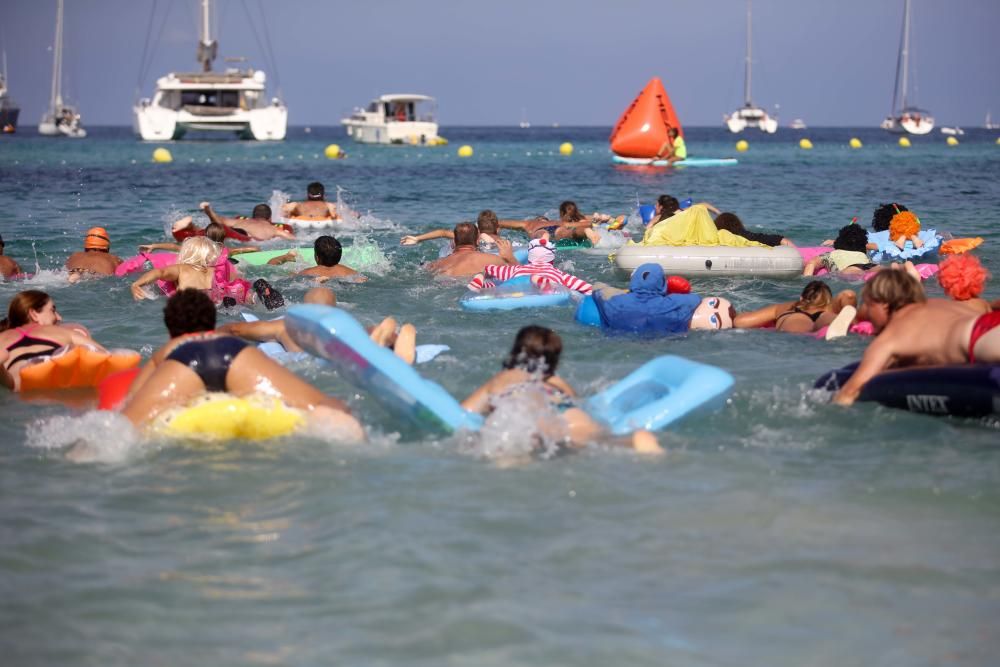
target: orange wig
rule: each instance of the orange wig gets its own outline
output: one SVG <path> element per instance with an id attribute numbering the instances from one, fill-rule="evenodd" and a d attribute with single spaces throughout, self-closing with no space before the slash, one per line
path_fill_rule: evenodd
<path id="1" fill-rule="evenodd" d="M 948 256 L 939 264 L 938 280 L 947 295 L 953 299 L 963 301 L 979 297 L 982 293 L 990 273 L 983 267 L 978 258 L 970 254 L 962 254 Z"/>
<path id="2" fill-rule="evenodd" d="M 903 211 L 893 216 L 889 227 L 891 239 L 897 239 L 901 237 L 908 238 L 917 234 L 920 230 L 920 223 L 918 218 L 910 211 Z"/>

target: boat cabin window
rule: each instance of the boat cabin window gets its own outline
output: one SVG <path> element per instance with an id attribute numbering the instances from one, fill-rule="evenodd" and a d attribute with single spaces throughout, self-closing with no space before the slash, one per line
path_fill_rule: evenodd
<path id="1" fill-rule="evenodd" d="M 400 102 L 385 103 L 385 115 L 387 119 L 402 122 L 415 121 L 414 110 L 414 106 L 413 102 Z"/>
<path id="2" fill-rule="evenodd" d="M 231 108 L 240 106 L 239 91 L 231 90 L 187 90 L 181 91 L 181 105 L 219 107 Z"/>

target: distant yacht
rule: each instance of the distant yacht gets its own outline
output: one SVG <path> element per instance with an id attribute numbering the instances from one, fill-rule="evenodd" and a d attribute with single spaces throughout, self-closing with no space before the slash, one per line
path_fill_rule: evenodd
<path id="1" fill-rule="evenodd" d="M 10 134 L 15 133 L 20 109 L 15 102 L 10 96 L 7 86 L 8 76 L 7 78 L 6 52 L 4 51 L 2 55 L 3 65 L 3 71 L 0 77 L 0 132 Z"/>
<path id="2" fill-rule="evenodd" d="M 359 143 L 427 145 L 436 145 L 444 142 L 438 138 L 438 125 L 435 119 L 436 113 L 436 102 L 434 98 L 425 95 L 409 94 L 385 94 L 375 99 L 364 109 L 358 108 L 349 116 L 341 120 L 349 136 Z"/>
<path id="3" fill-rule="evenodd" d="M 81 127 L 81 115 L 74 107 L 63 102 L 62 91 L 62 61 L 64 4 L 63 0 L 57 0 L 55 35 L 53 47 L 53 69 L 51 93 L 49 106 L 38 127 L 38 132 L 43 135 L 48 136 L 79 138 L 86 137 L 86 130 Z"/>
<path id="4" fill-rule="evenodd" d="M 792 129 L 800 130 L 807 129 L 806 123 L 802 119 L 798 118 L 792 121 L 789 126 Z"/>
<path id="5" fill-rule="evenodd" d="M 266 96 L 266 74 L 261 70 L 230 68 L 223 72 L 212 72 L 212 64 L 217 55 L 218 44 L 211 34 L 211 0 L 201 0 L 201 35 L 196 57 L 202 66 L 202 72 L 188 73 L 170 73 L 158 79 L 152 99 L 142 98 L 133 109 L 133 124 L 135 132 L 145 141 L 160 141 L 180 139 L 190 130 L 233 133 L 243 140 L 277 141 L 285 139 L 287 128 L 287 108 L 277 96 L 268 102 Z"/>
<path id="6" fill-rule="evenodd" d="M 958 135 L 960 136 L 965 134 L 963 129 L 959 127 L 941 127 L 940 132 L 945 135 L 953 136 Z"/>
<path id="7" fill-rule="evenodd" d="M 993 123 L 991 117 L 991 112 L 988 111 L 986 115 L 984 126 L 985 129 L 1000 129 L 1000 123 Z"/>
<path id="8" fill-rule="evenodd" d="M 891 113 L 881 124 L 881 128 L 896 133 L 906 133 L 916 135 L 924 135 L 930 133 L 933 129 L 935 122 L 933 117 L 929 112 L 910 105 L 908 98 L 910 25 L 910 0 L 904 0 L 904 9 L 903 24 L 897 63 L 896 76 Z"/>
<path id="9" fill-rule="evenodd" d="M 527 119 L 526 109 L 522 107 L 521 120 L 519 123 L 519 127 L 522 129 L 527 129 L 531 127 L 531 123 Z"/>
<path id="10" fill-rule="evenodd" d="M 763 109 L 754 105 L 751 99 L 751 79 L 752 67 L 751 50 L 752 34 L 751 1 L 747 0 L 747 31 L 745 65 L 744 98 L 744 106 L 729 114 L 724 116 L 724 123 L 731 133 L 739 133 L 748 128 L 756 128 L 766 133 L 775 133 L 778 127 L 777 115 L 771 116 Z"/>

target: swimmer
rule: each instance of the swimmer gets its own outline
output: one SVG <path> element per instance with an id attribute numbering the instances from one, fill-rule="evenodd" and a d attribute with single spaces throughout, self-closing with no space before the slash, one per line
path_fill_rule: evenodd
<path id="1" fill-rule="evenodd" d="M 168 343 L 156 351 L 134 380 L 122 412 L 135 426 L 144 425 L 166 410 L 183 405 L 209 392 L 224 392 L 239 397 L 262 392 L 278 398 L 288 406 L 306 411 L 310 417 L 343 434 L 348 440 L 364 440 L 363 428 L 342 401 L 324 394 L 272 360 L 253 346 L 234 337 L 212 333 L 216 325 L 216 310 L 210 299 L 201 291 L 188 289 L 180 291 L 169 299 L 164 310 L 164 320 L 170 336 Z"/>
<path id="2" fill-rule="evenodd" d="M 101 227 L 93 227 L 87 231 L 84 241 L 84 251 L 74 253 L 67 259 L 66 268 L 70 274 L 69 281 L 75 283 L 84 277 L 93 276 L 106 276 L 113 275 L 117 266 L 121 263 L 122 259 L 110 253 L 111 242 L 107 231 Z"/>
<path id="3" fill-rule="evenodd" d="M 257 342 L 277 341 L 288 352 L 296 353 L 304 350 L 287 334 L 284 317 L 272 320 L 248 322 L 238 322 L 226 323 L 215 329 L 218 333 L 231 335 Z M 369 329 L 370 338 L 379 345 L 392 349 L 402 359 L 412 365 L 416 356 L 416 328 L 408 323 L 398 326 L 394 318 L 388 317 Z M 333 291 L 324 287 L 315 287 L 305 292 L 303 303 L 330 306 L 336 306 L 337 300 Z"/>
<path id="4" fill-rule="evenodd" d="M 797 301 L 782 302 L 752 311 L 737 314 L 734 320 L 734 328 L 755 328 L 774 325 L 776 331 L 796 333 L 808 333 L 817 331 L 831 324 L 837 316 L 846 306 L 857 306 L 857 295 L 851 290 L 842 290 L 835 297 L 827 284 L 815 279 L 806 285 Z"/>
<path id="5" fill-rule="evenodd" d="M 488 209 L 480 212 L 477 218 L 476 226 L 478 230 L 478 245 L 480 250 L 486 251 L 496 248 L 496 241 L 499 237 L 499 221 L 495 213 Z M 452 241 L 454 246 L 455 235 L 453 230 L 445 229 L 438 229 L 418 235 L 408 235 L 401 238 L 400 244 L 406 246 L 415 245 L 424 241 L 441 238 L 446 238 Z"/>
<path id="6" fill-rule="evenodd" d="M 171 284 L 174 290 L 196 289 L 206 293 L 212 291 L 215 284 L 214 269 L 220 254 L 220 248 L 217 244 L 205 237 L 190 237 L 181 244 L 176 264 L 149 271 L 132 283 L 131 291 L 135 300 L 151 298 L 143 288 L 156 280 Z"/>
<path id="7" fill-rule="evenodd" d="M 485 266 L 482 273 L 477 273 L 468 284 L 468 288 L 473 291 L 479 291 L 485 288 L 495 287 L 495 283 L 487 279 L 487 277 L 502 281 L 521 276 L 529 276 L 533 284 L 542 287 L 552 286 L 558 284 L 582 294 L 590 294 L 593 288 L 591 284 L 577 277 L 557 269 L 553 264 L 555 257 L 555 244 L 544 237 L 531 240 L 528 249 L 528 263 L 523 265 L 515 264 L 490 264 Z"/>
<path id="8" fill-rule="evenodd" d="M 868 271 L 884 269 L 871 261 L 867 253 L 869 247 L 867 234 L 861 226 L 852 222 L 840 229 L 837 238 L 832 242 L 834 250 L 814 257 L 805 264 L 802 276 L 812 276 L 821 268 L 846 275 L 860 275 Z M 922 278 L 911 261 L 907 261 L 901 267 L 919 282 Z M 892 267 L 899 268 L 899 264 Z"/>
<path id="9" fill-rule="evenodd" d="M 321 182 L 312 182 L 307 187 L 307 202 L 288 202 L 283 207 L 282 214 L 287 218 L 294 218 L 306 221 L 319 221 L 330 220 L 337 221 L 341 220 L 335 204 L 325 201 L 325 189 Z"/>
<path id="10" fill-rule="evenodd" d="M 667 281 L 662 268 L 657 263 L 648 263 L 639 266 L 632 274 L 629 291 L 614 288 L 602 283 L 596 283 L 593 293 L 595 304 L 600 314 L 601 327 L 603 331 L 658 336 L 684 333 L 690 330 L 716 330 L 732 328 L 736 313 L 731 303 L 726 299 L 715 296 L 702 297 L 691 293 L 667 293 Z"/>
<path id="11" fill-rule="evenodd" d="M 604 428 L 576 404 L 576 392 L 565 380 L 555 374 L 562 351 L 562 341 L 558 334 L 547 328 L 533 325 L 524 327 L 519 331 L 509 354 L 503 363 L 503 369 L 476 390 L 462 402 L 462 407 L 472 412 L 487 415 L 495 410 L 499 402 L 522 395 L 532 400 L 543 397 L 550 412 L 558 412 L 563 422 L 554 434 L 552 419 L 540 419 L 537 425 L 538 432 L 565 441 L 570 447 L 579 448 L 593 442 L 608 442 L 631 447 L 642 453 L 662 454 L 663 450 L 652 433 L 644 430 L 635 431 L 629 438 L 610 438 Z"/>
<path id="12" fill-rule="evenodd" d="M 560 219 L 555 221 L 549 220 L 543 217 L 532 220 L 499 220 L 499 228 L 519 230 L 525 232 L 532 239 L 539 237 L 542 232 L 546 232 L 555 240 L 587 240 L 586 230 L 591 228 L 596 220 L 592 217 L 583 216 L 575 202 L 568 200 L 561 203 L 559 209 Z"/>
<path id="13" fill-rule="evenodd" d="M 208 224 L 203 231 L 205 233 L 194 236 L 203 236 L 207 238 L 221 246 L 225 246 L 226 240 L 230 238 L 226 234 L 226 228 L 224 225 L 214 222 Z M 163 242 L 155 242 L 137 246 L 140 254 L 144 254 L 156 251 L 161 251 L 178 252 L 181 247 L 179 243 Z M 257 246 L 243 246 L 236 248 L 227 248 L 229 257 L 230 256 L 254 252 L 258 252 L 262 249 Z"/>
<path id="14" fill-rule="evenodd" d="M 468 222 L 462 222 L 455 226 L 453 233 L 455 247 L 451 254 L 426 265 L 429 270 L 438 275 L 454 277 L 469 277 L 483 272 L 490 266 L 516 265 L 517 261 L 513 254 L 510 242 L 498 237 L 494 240 L 500 254 L 482 252 L 478 247 L 479 233 L 477 227 Z"/>
<path id="15" fill-rule="evenodd" d="M 253 241 L 269 241 L 277 238 L 291 240 L 296 238 L 294 232 L 273 223 L 271 219 L 272 213 L 270 206 L 264 204 L 260 204 L 254 207 L 251 218 L 230 218 L 219 216 L 212 208 L 209 202 L 200 202 L 199 206 L 213 223 L 219 224 L 226 228 L 238 228 L 244 231 Z"/>
<path id="16" fill-rule="evenodd" d="M 21 268 L 16 261 L 4 255 L 4 251 L 5 245 L 2 236 L 0 236 L 0 278 L 9 279 L 16 275 L 23 273 Z"/>
<path id="17" fill-rule="evenodd" d="M 1000 312 L 977 314 L 966 304 L 944 299 L 927 299 L 921 283 L 903 271 L 882 271 L 866 283 L 861 294 L 870 320 L 878 334 L 866 350 L 858 367 L 833 399 L 836 404 L 849 405 L 856 400 L 865 384 L 878 373 L 890 367 L 977 363 L 1000 363 Z"/>
<path id="18" fill-rule="evenodd" d="M 738 216 L 730 212 L 724 212 L 717 215 L 714 221 L 717 229 L 722 230 L 726 230 L 733 234 L 740 236 L 748 240 L 760 243 L 772 247 L 783 245 L 796 247 L 789 239 L 779 234 L 772 234 L 747 230 Z"/>
<path id="19" fill-rule="evenodd" d="M 325 235 L 317 238 L 314 242 L 314 255 L 317 265 L 306 269 L 295 275 L 312 277 L 323 283 L 330 279 L 349 279 L 355 282 L 365 282 L 367 278 L 348 266 L 340 264 L 343 251 L 341 243 L 333 236 Z M 287 253 L 271 259 L 266 263 L 270 265 L 277 265 L 294 261 L 299 257 L 297 251 L 293 249 Z"/>
<path id="20" fill-rule="evenodd" d="M 0 321 L 0 385 L 16 392 L 20 390 L 20 370 L 36 359 L 46 358 L 65 347 L 85 345 L 106 352 L 105 348 L 94 341 L 85 329 L 77 325 L 61 325 L 62 319 L 52 299 L 47 293 L 36 290 L 26 290 L 17 294 L 9 304 L 6 318 Z"/>

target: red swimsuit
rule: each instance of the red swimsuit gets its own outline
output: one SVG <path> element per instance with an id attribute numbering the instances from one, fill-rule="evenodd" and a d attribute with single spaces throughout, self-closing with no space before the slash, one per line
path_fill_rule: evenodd
<path id="1" fill-rule="evenodd" d="M 974 348 L 979 338 L 996 327 L 1000 326 L 1000 311 L 995 311 L 979 316 L 975 322 L 971 331 L 968 351 L 969 363 L 975 363 L 974 352 Z"/>

